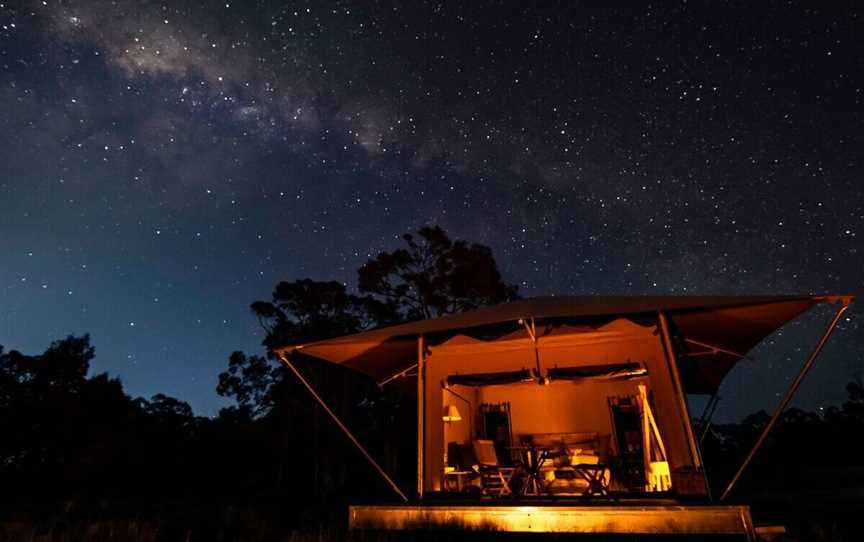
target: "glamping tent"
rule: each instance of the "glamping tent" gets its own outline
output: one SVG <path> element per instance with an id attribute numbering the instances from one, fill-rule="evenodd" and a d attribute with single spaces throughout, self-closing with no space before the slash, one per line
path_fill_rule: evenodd
<path id="1" fill-rule="evenodd" d="M 765 337 L 820 302 L 840 303 L 840 308 L 777 413 L 782 411 L 850 301 L 848 296 L 761 296 L 713 297 L 679 296 L 675 297 L 543 297 L 526 299 L 454 315 L 378 329 L 323 341 L 284 347 L 277 352 L 317 399 L 322 401 L 290 360 L 295 352 L 323 359 L 369 375 L 382 386 L 409 385 L 417 397 L 417 479 L 413 492 L 397 486 L 323 402 L 321 404 L 403 499 L 417 504 L 399 507 L 351 507 L 352 525 L 405 527 L 421 522 L 468 520 L 514 530 L 596 530 L 601 523 L 608 532 L 724 532 L 723 528 L 752 531 L 747 507 L 716 507 L 706 516 L 706 508 L 679 508 L 672 528 L 665 511 L 650 508 L 699 499 L 711 501 L 686 399 L 687 394 L 714 394 L 731 368 Z M 538 506 L 501 507 L 501 499 L 518 499 Z M 641 504 L 636 517 L 625 502 L 628 498 Z M 610 521 L 614 513 L 632 514 L 626 520 Z M 618 508 L 608 507 L 608 495 L 614 495 Z M 457 498 L 449 501 L 443 506 L 439 497 Z M 551 497 L 558 506 L 546 505 Z"/>

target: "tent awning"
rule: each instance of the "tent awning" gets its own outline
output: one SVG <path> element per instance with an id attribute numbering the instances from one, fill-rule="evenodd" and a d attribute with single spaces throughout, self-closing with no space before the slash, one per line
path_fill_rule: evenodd
<path id="1" fill-rule="evenodd" d="M 423 335 L 428 344 L 438 344 L 459 335 L 491 340 L 513 334 L 521 329 L 520 320 L 534 319 L 538 326 L 599 326 L 621 317 L 638 323 L 655 321 L 658 312 L 663 312 L 668 318 L 678 341 L 682 377 L 688 393 L 712 393 L 732 367 L 764 338 L 805 311 L 822 302 L 834 302 L 851 296 L 818 296 L 587 296 L 535 297 L 438 318 L 398 325 L 306 344 L 288 346 L 275 350 L 279 353 L 300 352 L 363 372 L 380 381 L 407 369 L 416 363 L 418 336 Z"/>

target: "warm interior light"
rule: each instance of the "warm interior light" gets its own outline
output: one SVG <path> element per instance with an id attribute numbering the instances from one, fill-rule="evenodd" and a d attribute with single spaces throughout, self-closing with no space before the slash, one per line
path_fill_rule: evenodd
<path id="1" fill-rule="evenodd" d="M 456 422 L 461 421 L 462 418 L 460 413 L 455 405 L 445 405 L 442 419 L 446 422 Z"/>

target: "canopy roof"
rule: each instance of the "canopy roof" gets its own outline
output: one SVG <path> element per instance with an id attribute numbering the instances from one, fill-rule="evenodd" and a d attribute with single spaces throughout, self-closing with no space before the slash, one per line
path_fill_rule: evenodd
<path id="1" fill-rule="evenodd" d="M 277 349 L 277 354 L 300 351 L 304 354 L 336 363 L 367 374 L 379 381 L 412 367 L 417 361 L 417 337 L 422 335 L 427 344 L 439 344 L 460 334 L 492 341 L 512 334 L 523 327 L 520 321 L 534 320 L 537 326 L 601 326 L 621 317 L 639 323 L 655 323 L 658 312 L 663 312 L 669 320 L 676 340 L 682 376 L 687 393 L 713 393 L 731 367 L 769 334 L 820 302 L 841 300 L 844 296 L 571 296 L 530 298 L 442 317 L 393 326 L 306 344 L 288 346 Z"/>

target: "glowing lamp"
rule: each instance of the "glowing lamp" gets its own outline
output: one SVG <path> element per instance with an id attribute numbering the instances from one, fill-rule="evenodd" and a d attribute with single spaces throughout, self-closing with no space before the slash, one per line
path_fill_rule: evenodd
<path id="1" fill-rule="evenodd" d="M 455 405 L 448 405 L 444 407 L 443 416 L 442 418 L 444 422 L 456 422 L 461 421 L 462 418 L 460 413 Z"/>

